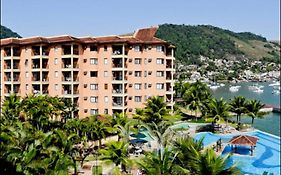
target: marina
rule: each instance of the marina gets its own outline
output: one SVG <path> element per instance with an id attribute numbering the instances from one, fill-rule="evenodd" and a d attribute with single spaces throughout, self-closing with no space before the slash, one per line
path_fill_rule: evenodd
<path id="1" fill-rule="evenodd" d="M 273 88 L 278 88 L 277 82 L 262 82 L 258 83 L 248 82 L 239 82 L 241 83 L 232 84 L 228 84 L 226 83 L 224 87 L 220 87 L 215 91 L 212 90 L 211 92 L 215 98 L 219 98 L 223 97 L 225 100 L 229 101 L 235 97 L 236 96 L 243 96 L 248 99 L 256 99 L 267 105 L 265 107 L 271 108 L 272 107 L 273 112 L 269 112 L 264 118 L 256 118 L 253 126 L 258 129 L 275 135 L 280 136 L 280 113 L 278 113 L 280 110 L 280 93 L 274 93 L 272 92 L 276 89 Z M 264 91 L 260 93 L 258 93 L 253 91 L 250 87 L 254 85 L 260 88 Z M 250 125 L 251 121 L 250 117 L 244 116 L 241 119 L 243 123 L 248 123 Z M 232 92 L 231 92 L 229 88 L 234 86 L 241 86 L 238 91 Z M 275 90 L 278 91 L 278 89 Z"/>

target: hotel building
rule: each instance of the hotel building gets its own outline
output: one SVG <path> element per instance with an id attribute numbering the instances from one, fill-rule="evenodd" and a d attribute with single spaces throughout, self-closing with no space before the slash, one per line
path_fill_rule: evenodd
<path id="1" fill-rule="evenodd" d="M 94 114 L 112 114 L 116 112 L 124 112 L 130 114 L 134 112 L 135 108 L 139 108 L 143 107 L 146 100 L 151 96 L 162 96 L 168 104 L 169 109 L 173 107 L 173 97 L 174 51 L 174 47 L 167 42 L 154 36 L 157 31 L 156 27 L 137 30 L 134 34 L 129 35 L 96 37 L 83 37 L 77 38 L 70 36 L 40 37 L 22 38 L 9 38 L 1 40 L 1 100 L 10 94 L 15 93 L 23 97 L 29 94 L 38 94 L 63 97 L 71 99 L 73 103 L 77 104 L 79 110 L 73 114 L 82 118 Z"/>

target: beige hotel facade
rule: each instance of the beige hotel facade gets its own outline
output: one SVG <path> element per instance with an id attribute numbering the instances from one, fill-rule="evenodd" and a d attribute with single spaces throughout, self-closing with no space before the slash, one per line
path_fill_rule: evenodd
<path id="1" fill-rule="evenodd" d="M 70 36 L 40 37 L 22 38 L 9 38 L 1 40 L 1 101 L 10 94 L 15 93 L 23 97 L 30 94 L 37 94 L 55 96 L 71 99 L 73 103 L 77 104 L 79 110 L 74 115 L 79 116 L 81 118 L 94 114 L 112 114 L 116 112 L 124 112 L 130 114 L 134 113 L 135 108 L 141 108 L 149 97 L 158 95 L 163 97 L 168 104 L 169 109 L 173 107 L 173 93 L 174 55 L 174 46 L 163 40 L 156 38 L 157 27 L 140 29 L 130 35 L 95 37 L 83 37 L 77 38 Z"/>

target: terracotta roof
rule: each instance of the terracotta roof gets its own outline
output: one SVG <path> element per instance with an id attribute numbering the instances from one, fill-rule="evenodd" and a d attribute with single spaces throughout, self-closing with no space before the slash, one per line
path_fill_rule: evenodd
<path id="1" fill-rule="evenodd" d="M 258 138 L 252 136 L 244 135 L 236 135 L 238 136 L 234 136 L 229 142 L 229 144 L 236 145 L 252 146 L 255 146 L 258 139 Z"/>
<path id="2" fill-rule="evenodd" d="M 34 37 L 30 38 L 24 38 L 20 39 L 19 38 L 20 44 L 26 45 L 24 44 L 29 44 L 44 43 L 49 43 L 48 39 L 41 37 Z"/>
<path id="3" fill-rule="evenodd" d="M 122 43 L 137 44 L 135 43 L 142 44 L 162 44 L 169 45 L 169 43 L 154 36 L 156 34 L 158 27 L 150 27 L 152 28 L 147 28 L 138 30 L 133 36 L 115 36 L 93 37 L 84 37 L 78 38 L 67 35 L 66 36 L 44 37 L 19 38 L 21 39 L 15 38 L 1 39 L 1 45 L 23 45 L 41 43 L 58 43 L 71 42 L 86 43 L 84 44 L 93 43 L 98 43 L 102 44 L 109 43 Z"/>
<path id="4" fill-rule="evenodd" d="M 150 27 L 152 28 L 139 29 L 134 35 L 135 38 L 145 41 L 152 41 L 158 29 L 158 27 Z"/>
<path id="5" fill-rule="evenodd" d="M 79 39 L 68 35 L 66 36 L 61 36 L 53 37 L 49 37 L 47 38 L 50 43 L 57 43 L 70 42 L 74 42 L 72 41 L 77 42 L 81 42 Z"/>
<path id="6" fill-rule="evenodd" d="M 0 46 L 5 45 L 16 44 L 14 45 L 20 44 L 19 39 L 13 38 L 8 38 L 6 39 L 1 39 L 1 43 L 0 44 L 2 45 Z"/>

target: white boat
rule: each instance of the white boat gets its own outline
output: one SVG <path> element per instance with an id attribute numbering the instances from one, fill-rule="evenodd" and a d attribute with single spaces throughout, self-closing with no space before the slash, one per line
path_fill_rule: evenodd
<path id="1" fill-rule="evenodd" d="M 240 87 L 242 86 L 232 86 L 228 89 L 232 92 L 238 92 Z"/>
<path id="2" fill-rule="evenodd" d="M 223 87 L 226 85 L 222 83 L 221 84 L 220 82 L 220 86 Z"/>
<path id="3" fill-rule="evenodd" d="M 267 86 L 280 86 L 280 82 L 274 82 L 276 83 L 272 83 Z"/>
<path id="4" fill-rule="evenodd" d="M 217 85 L 211 85 L 209 88 L 213 90 L 215 90 L 219 88 L 221 86 Z"/>
<path id="5" fill-rule="evenodd" d="M 280 90 L 274 90 L 273 89 L 272 94 L 278 94 L 276 95 L 280 94 Z"/>
<path id="6" fill-rule="evenodd" d="M 252 92 L 259 93 L 263 93 L 264 90 L 259 88 L 258 88 Z"/>

